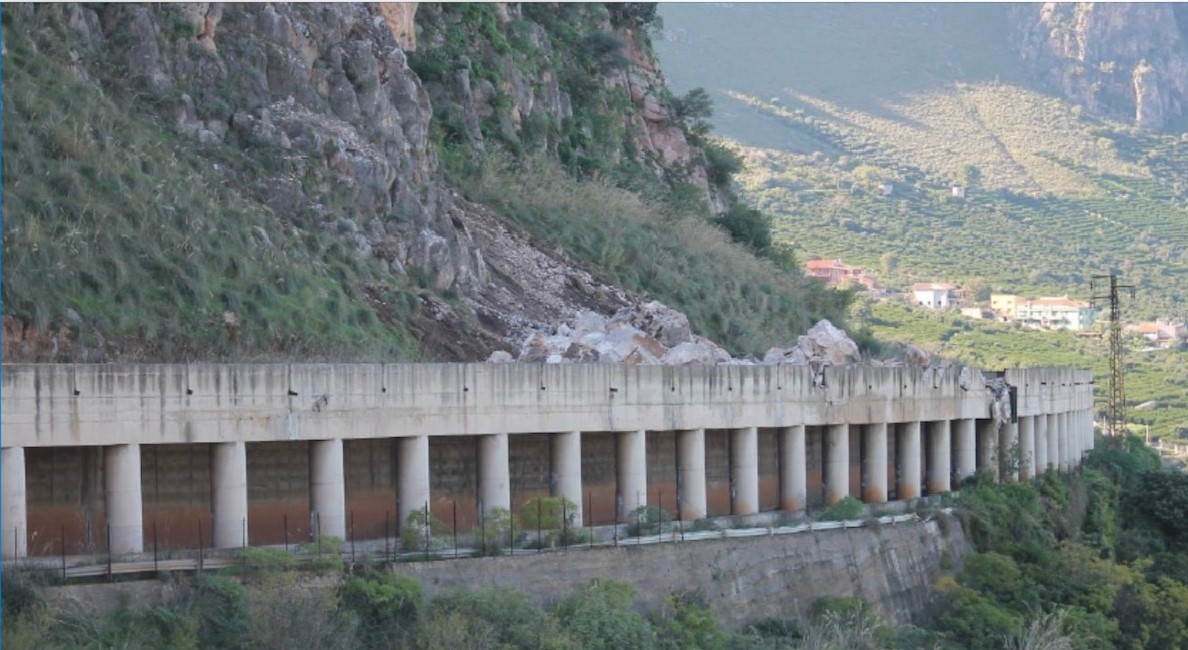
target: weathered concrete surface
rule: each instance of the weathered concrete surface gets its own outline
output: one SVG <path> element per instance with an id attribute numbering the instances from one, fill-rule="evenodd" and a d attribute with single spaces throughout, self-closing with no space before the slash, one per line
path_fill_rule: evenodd
<path id="1" fill-rule="evenodd" d="M 893 623 L 906 623 L 926 605 L 931 585 L 946 572 L 941 567 L 944 554 L 958 567 L 968 545 L 956 519 L 942 527 L 935 521 L 886 525 L 877 530 L 868 527 L 776 536 L 598 549 L 527 556 L 470 559 L 394 565 L 396 571 L 419 579 L 429 597 L 455 587 L 504 587 L 524 591 L 535 604 L 548 607 L 595 580 L 613 580 L 632 584 L 637 590 L 636 605 L 645 610 L 657 610 L 674 591 L 693 590 L 703 593 L 721 624 L 736 630 L 765 617 L 806 618 L 814 602 L 822 596 L 855 596 L 865 600 Z M 177 582 L 157 580 L 47 588 L 49 604 L 68 610 L 108 615 L 127 603 L 134 608 L 149 608 L 172 601 L 185 590 Z M 336 580 L 312 579 L 311 586 L 333 587 Z"/>
<path id="2" fill-rule="evenodd" d="M 935 521 L 899 524 L 878 529 L 858 528 L 789 535 L 597 549 L 567 553 L 395 565 L 398 572 L 417 578 L 430 596 L 455 587 L 505 587 L 525 591 L 535 603 L 548 607 L 596 579 L 630 583 L 637 589 L 637 605 L 646 610 L 658 609 L 673 592 L 692 590 L 703 593 L 721 624 L 737 629 L 765 617 L 806 618 L 814 601 L 823 596 L 855 596 L 869 602 L 875 610 L 895 623 L 906 623 L 925 606 L 931 586 L 943 573 L 941 558 L 946 552 L 956 567 L 968 548 L 959 524 L 952 519 L 944 529 Z"/>
<path id="3" fill-rule="evenodd" d="M 574 431 L 674 430 L 952 420 L 988 417 L 990 393 L 979 383 L 962 388 L 956 371 L 922 373 L 914 368 L 827 368 L 824 387 L 815 386 L 808 368 L 785 366 L 642 366 L 602 365 L 447 364 L 67 365 L 7 364 L 3 367 L 0 418 L 7 447 L 282 441 Z M 1075 411 L 1093 407 L 1089 372 L 1064 369 L 1008 370 L 1006 380 L 1019 388 L 1019 415 Z"/>

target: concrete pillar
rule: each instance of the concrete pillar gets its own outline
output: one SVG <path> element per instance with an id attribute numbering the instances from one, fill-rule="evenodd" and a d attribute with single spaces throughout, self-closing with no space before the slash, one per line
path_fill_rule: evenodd
<path id="1" fill-rule="evenodd" d="M 921 441 L 921 422 L 906 422 L 901 427 L 901 433 L 897 447 L 899 455 L 900 473 L 897 495 L 900 500 L 909 500 L 919 498 L 922 480 L 921 469 L 922 452 Z"/>
<path id="2" fill-rule="evenodd" d="M 618 432 L 618 445 L 617 472 L 619 515 L 619 522 L 629 522 L 631 512 L 647 504 L 646 461 L 646 430 Z"/>
<path id="3" fill-rule="evenodd" d="M 807 503 L 807 462 L 804 424 L 780 429 L 780 455 L 779 462 L 780 474 L 781 508 L 789 513 L 805 510 Z"/>
<path id="4" fill-rule="evenodd" d="M 959 486 L 961 481 L 973 476 L 977 468 L 976 457 L 976 422 L 972 419 L 959 419 L 957 422 L 954 440 L 956 455 L 956 467 L 952 469 Z"/>
<path id="5" fill-rule="evenodd" d="M 826 440 L 826 484 L 825 499 L 826 505 L 831 505 L 849 495 L 849 424 L 844 424 L 828 425 Z"/>
<path id="6" fill-rule="evenodd" d="M 730 430 L 731 454 L 732 506 L 732 514 L 737 515 L 753 514 L 759 512 L 758 441 L 758 430 L 756 426 Z"/>
<path id="7" fill-rule="evenodd" d="M 27 556 L 27 510 L 25 458 L 24 447 L 8 447 L 0 450 L 0 472 L 2 472 L 0 489 L 2 504 L 0 508 L 0 519 L 2 523 L 0 545 L 3 559 L 21 558 Z"/>
<path id="8" fill-rule="evenodd" d="M 398 526 L 403 529 L 409 517 L 413 512 L 428 507 L 430 499 L 429 454 L 429 436 L 397 437 L 397 452 L 399 467 L 397 500 L 398 498 L 399 516 Z"/>
<path id="9" fill-rule="evenodd" d="M 1056 414 L 1049 414 L 1045 416 L 1046 422 L 1047 457 L 1047 466 L 1055 469 L 1059 469 L 1060 461 L 1059 428 L 1058 419 Z"/>
<path id="10" fill-rule="evenodd" d="M 707 514 L 705 459 L 705 436 L 704 429 L 677 431 L 678 463 L 678 502 L 679 516 L 684 520 L 693 520 L 705 518 Z"/>
<path id="11" fill-rule="evenodd" d="M 866 483 L 863 490 L 863 501 L 867 503 L 879 504 L 887 502 L 887 491 L 888 479 L 887 475 L 888 425 L 884 423 L 873 423 L 864 426 L 864 444 L 865 456 L 863 460 L 863 466 L 866 477 Z"/>
<path id="12" fill-rule="evenodd" d="M 310 495 L 311 513 L 318 530 L 323 537 L 347 538 L 346 521 L 344 468 L 342 439 L 312 441 L 310 449 Z"/>
<path id="13" fill-rule="evenodd" d="M 567 506 L 567 517 L 572 512 L 574 521 L 580 525 L 583 520 L 582 509 L 583 505 L 581 471 L 581 433 L 577 431 L 555 433 L 550 437 L 551 445 L 551 492 L 553 496 L 563 498 L 571 502 L 573 507 Z"/>
<path id="14" fill-rule="evenodd" d="M 143 552 L 143 510 L 142 505 L 140 448 L 138 444 L 126 444 L 104 447 L 105 504 L 111 544 L 109 552 L 113 554 L 132 554 Z"/>
<path id="15" fill-rule="evenodd" d="M 1036 455 L 1035 420 L 1034 416 L 1021 416 L 1018 423 L 1019 433 L 1019 451 L 1020 460 L 1019 480 L 1030 480 L 1036 476 L 1037 460 Z"/>
<path id="16" fill-rule="evenodd" d="M 504 433 L 478 436 L 478 482 L 480 511 L 485 515 L 496 509 L 511 510 L 510 493 L 510 477 L 508 447 L 508 435 Z"/>
<path id="17" fill-rule="evenodd" d="M 1041 414 L 1033 416 L 1033 420 L 1035 463 L 1035 467 L 1034 476 L 1039 476 L 1046 472 L 1048 465 L 1048 451 L 1049 449 L 1047 417 Z"/>
<path id="18" fill-rule="evenodd" d="M 212 450 L 212 486 L 213 523 L 212 542 L 214 548 L 238 548 L 246 545 L 247 539 L 248 495 L 246 444 L 242 442 L 214 443 Z"/>
<path id="19" fill-rule="evenodd" d="M 1068 434 L 1069 417 L 1066 411 L 1061 414 L 1056 414 L 1056 430 L 1060 432 L 1060 472 L 1068 472 L 1068 468 L 1073 466 L 1073 437 Z"/>
<path id="20" fill-rule="evenodd" d="M 1019 422 L 1008 422 L 1000 426 L 998 432 L 998 445 L 997 449 L 999 460 L 999 467 L 1008 468 L 1009 475 L 1001 476 L 998 479 L 1015 481 L 1019 480 L 1019 472 L 1023 463 L 1016 456 L 1021 453 L 1019 441 Z"/>
<path id="21" fill-rule="evenodd" d="M 929 431 L 929 467 L 926 468 L 929 494 L 936 494 L 950 491 L 951 487 L 950 455 L 951 451 L 950 443 L 951 427 L 949 420 L 942 420 L 930 423 L 928 427 Z"/>
<path id="22" fill-rule="evenodd" d="M 976 421 L 977 451 L 977 469 L 989 471 L 999 481 L 999 423 L 992 419 L 984 419 Z"/>

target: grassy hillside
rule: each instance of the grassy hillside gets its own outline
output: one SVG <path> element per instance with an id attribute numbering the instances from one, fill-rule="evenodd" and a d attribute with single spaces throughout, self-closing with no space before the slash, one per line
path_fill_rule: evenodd
<path id="1" fill-rule="evenodd" d="M 420 306 L 414 289 L 379 271 L 376 261 L 359 258 L 334 237 L 306 224 L 283 223 L 248 190 L 254 177 L 283 162 L 275 151 L 256 151 L 250 156 L 228 145 L 207 156 L 172 132 L 157 114 L 150 98 L 114 95 L 80 79 L 66 62 L 68 41 L 58 51 L 35 47 L 16 30 L 36 27 L 6 9 L 3 78 L 3 312 L 54 332 L 64 327 L 83 347 L 115 349 L 132 357 L 182 360 L 227 357 L 415 357 L 419 349 L 409 326 Z"/>

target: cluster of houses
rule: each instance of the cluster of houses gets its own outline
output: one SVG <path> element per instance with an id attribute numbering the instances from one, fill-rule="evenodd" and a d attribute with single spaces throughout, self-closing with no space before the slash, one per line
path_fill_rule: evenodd
<path id="1" fill-rule="evenodd" d="M 1174 320 L 1160 319 L 1155 321 L 1128 325 L 1124 328 L 1125 332 L 1140 336 L 1157 348 L 1170 348 L 1188 345 L 1188 328 L 1182 320 Z"/>
<path id="2" fill-rule="evenodd" d="M 904 298 L 912 305 L 932 309 L 957 309 L 968 318 L 1020 323 L 1024 327 L 1055 330 L 1084 331 L 1095 325 L 1099 310 L 1088 301 L 1074 299 L 1067 296 L 1031 298 L 1013 294 L 991 294 L 989 305 L 973 305 L 967 292 L 957 285 L 945 282 L 914 283 Z M 879 295 L 890 295 L 877 282 L 871 272 L 862 268 L 848 265 L 837 259 L 808 260 L 805 265 L 806 275 L 819 279 L 832 287 L 864 286 L 867 291 Z M 1125 326 L 1125 332 L 1147 339 L 1153 347 L 1166 348 L 1188 345 L 1188 326 L 1181 320 L 1160 320 Z"/>
<path id="3" fill-rule="evenodd" d="M 1088 301 L 1072 299 L 1067 296 L 1030 298 L 1013 294 L 991 294 L 989 306 L 970 305 L 969 295 L 956 285 L 940 282 L 914 284 L 909 295 L 910 302 L 915 305 L 933 309 L 957 307 L 965 317 L 1006 322 L 1017 322 L 1026 327 L 1041 329 L 1080 331 L 1091 327 L 1096 321 L 1098 310 Z"/>

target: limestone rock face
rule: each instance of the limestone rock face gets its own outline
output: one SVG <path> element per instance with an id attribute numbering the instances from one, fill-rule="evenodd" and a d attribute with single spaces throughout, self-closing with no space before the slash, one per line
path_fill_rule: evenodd
<path id="1" fill-rule="evenodd" d="M 1034 73 L 1095 114 L 1129 122 L 1142 128 L 1160 129 L 1188 113 L 1188 39 L 1179 26 L 1188 15 L 1188 8 L 1168 3 L 1045 3 L 1018 5 L 1012 8 L 1013 34 L 1021 57 Z"/>

